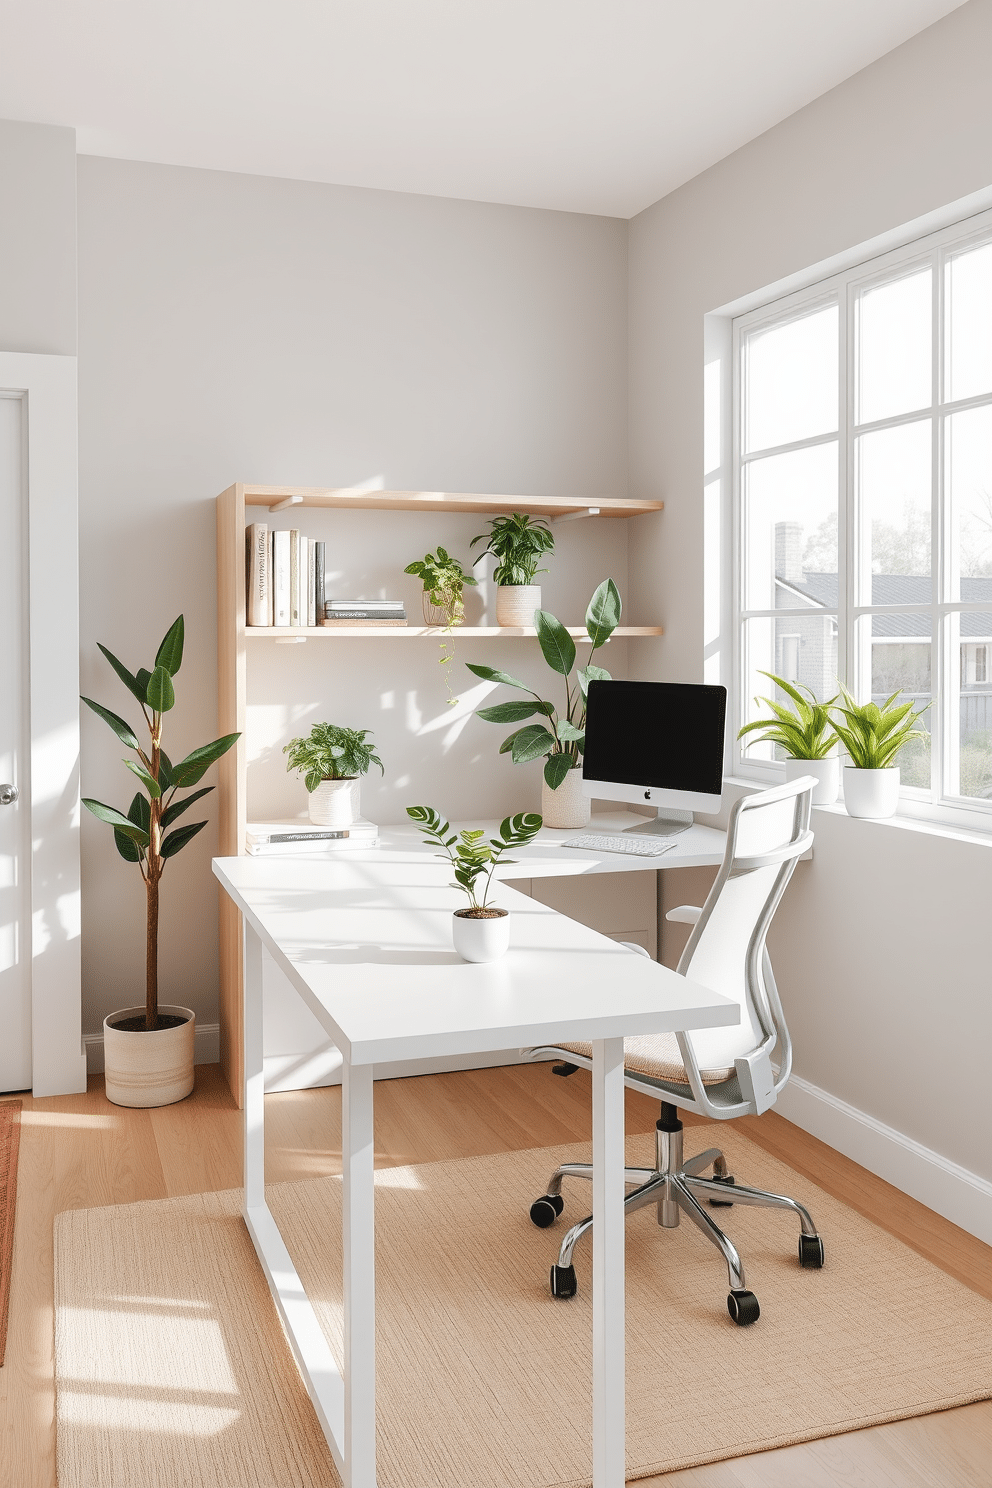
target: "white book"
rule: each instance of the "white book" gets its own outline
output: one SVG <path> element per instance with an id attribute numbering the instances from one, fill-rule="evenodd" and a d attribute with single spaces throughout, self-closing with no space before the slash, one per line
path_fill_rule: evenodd
<path id="1" fill-rule="evenodd" d="M 268 586 L 268 625 L 272 626 L 274 622 L 274 565 L 273 560 L 274 538 L 274 532 L 270 530 L 267 539 L 269 581 Z"/>
<path id="2" fill-rule="evenodd" d="M 332 828 L 300 820 L 247 822 L 246 830 L 246 842 L 256 844 L 300 841 L 347 840 L 353 838 L 360 838 L 366 841 L 378 835 L 378 825 L 364 818 L 357 818 L 346 828 Z"/>
<path id="3" fill-rule="evenodd" d="M 275 856 L 321 858 L 331 857 L 342 853 L 378 850 L 379 844 L 377 837 L 363 837 L 335 840 L 322 840 L 314 842 L 266 843 L 246 843 L 246 851 L 250 856 Z"/>
<path id="4" fill-rule="evenodd" d="M 405 606 L 405 600 L 378 599 L 372 600 L 359 599 L 355 600 L 346 600 L 339 599 L 326 601 L 325 608 L 329 611 L 341 609 L 348 610 L 359 608 L 372 608 L 382 610 L 403 610 Z"/>
<path id="5" fill-rule="evenodd" d="M 307 617 L 306 624 L 310 627 L 315 627 L 317 623 L 316 604 L 316 544 L 314 540 L 306 539 L 308 556 L 307 573 Z"/>
<path id="6" fill-rule="evenodd" d="M 305 608 L 301 613 L 301 598 L 305 603 L 305 558 L 301 567 L 301 535 L 298 529 L 289 529 L 290 547 L 290 625 L 295 628 L 305 624 Z"/>
<path id="7" fill-rule="evenodd" d="M 251 626 L 266 626 L 270 624 L 269 569 L 269 531 L 267 523 L 251 523 L 246 530 L 246 623 Z"/>
<path id="8" fill-rule="evenodd" d="M 273 625 L 279 627 L 290 626 L 290 532 L 286 530 L 276 530 L 273 535 L 273 555 L 272 572 L 273 594 Z"/>

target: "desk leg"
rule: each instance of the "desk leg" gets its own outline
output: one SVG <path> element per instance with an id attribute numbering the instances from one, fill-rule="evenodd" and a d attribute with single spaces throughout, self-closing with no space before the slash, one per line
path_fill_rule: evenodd
<path id="1" fill-rule="evenodd" d="M 265 1207 L 264 1141 L 264 1078 L 262 1000 L 262 944 L 245 921 L 244 950 L 243 1069 L 244 1073 L 243 1109 L 244 1115 L 244 1172 L 245 1206 L 248 1210 Z"/>
<path id="2" fill-rule="evenodd" d="M 623 1038 L 593 1041 L 593 1488 L 621 1488 L 625 1480 L 625 1374 L 624 1193 L 624 1091 Z"/>
<path id="3" fill-rule="evenodd" d="M 345 1056 L 342 1067 L 343 1262 L 345 1422 L 344 1426 L 345 1488 L 376 1488 L 374 1213 L 373 1066 L 352 1066 Z"/>

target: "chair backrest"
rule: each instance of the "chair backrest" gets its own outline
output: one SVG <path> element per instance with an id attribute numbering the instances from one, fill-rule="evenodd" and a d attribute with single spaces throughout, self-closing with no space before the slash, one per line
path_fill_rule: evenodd
<path id="1" fill-rule="evenodd" d="M 689 1050 L 699 1070 L 732 1069 L 735 1061 L 764 1046 L 768 1054 L 775 1047 L 777 1063 L 787 1066 L 774 1086 L 779 1089 L 791 1070 L 791 1045 L 765 949 L 767 931 L 799 857 L 810 848 L 814 836 L 809 829 L 811 794 L 816 782 L 811 776 L 740 799 L 731 810 L 725 859 L 680 960 L 678 972 L 738 1002 L 742 1017 L 738 1027 L 694 1031 L 679 1040 L 684 1056 Z"/>

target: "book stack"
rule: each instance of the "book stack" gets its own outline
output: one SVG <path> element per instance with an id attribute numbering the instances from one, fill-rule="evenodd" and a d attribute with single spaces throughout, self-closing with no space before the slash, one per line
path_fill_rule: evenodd
<path id="1" fill-rule="evenodd" d="M 267 523 L 252 523 L 246 527 L 246 622 L 249 626 L 316 627 L 323 613 L 325 601 L 325 543 L 308 538 L 297 529 L 271 531 Z"/>
<path id="2" fill-rule="evenodd" d="M 323 626 L 406 626 L 407 620 L 403 600 L 330 600 L 325 603 L 322 622 Z"/>
<path id="3" fill-rule="evenodd" d="M 305 821 L 261 822 L 247 823 L 246 848 L 249 855 L 324 857 L 344 851 L 378 847 L 378 826 L 363 818 L 356 818 L 349 827 L 341 829 L 318 826 Z"/>

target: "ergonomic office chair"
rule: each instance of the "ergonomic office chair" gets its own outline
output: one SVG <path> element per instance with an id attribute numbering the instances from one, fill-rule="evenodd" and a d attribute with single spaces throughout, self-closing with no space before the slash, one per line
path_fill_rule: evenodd
<path id="1" fill-rule="evenodd" d="M 625 1039 L 625 1085 L 662 1101 L 657 1127 L 655 1168 L 627 1168 L 624 1182 L 635 1186 L 625 1199 L 625 1213 L 656 1203 L 660 1226 L 674 1229 L 684 1213 L 724 1255 L 730 1276 L 728 1311 L 741 1327 L 758 1320 L 758 1300 L 747 1288 L 739 1253 L 702 1205 L 703 1198 L 716 1208 L 739 1204 L 790 1209 L 800 1219 L 799 1262 L 803 1268 L 820 1268 L 824 1260 L 824 1246 L 807 1208 L 791 1198 L 736 1184 L 722 1152 L 713 1148 L 685 1160 L 679 1107 L 719 1120 L 760 1113 L 772 1106 L 791 1074 L 792 1046 L 765 944 L 768 929 L 797 862 L 813 842 L 809 824 L 813 778 L 807 777 L 742 799 L 731 810 L 724 861 L 703 909 L 687 906 L 671 911 L 666 918 L 694 925 L 676 971 L 738 1002 L 742 1012 L 739 1026 Z M 561 1192 L 563 1178 L 592 1179 L 592 1164 L 566 1163 L 555 1170 L 545 1194 L 531 1206 L 531 1220 L 542 1229 L 554 1223 L 565 1207 Z M 551 1272 L 551 1294 L 562 1299 L 576 1295 L 576 1280 L 572 1257 L 577 1242 L 592 1226 L 591 1215 L 568 1229 Z M 592 1069 L 591 1043 L 542 1046 L 530 1051 L 532 1059 L 562 1058 L 554 1073 L 570 1076 L 580 1067 Z M 700 1176 L 712 1166 L 713 1177 Z"/>

